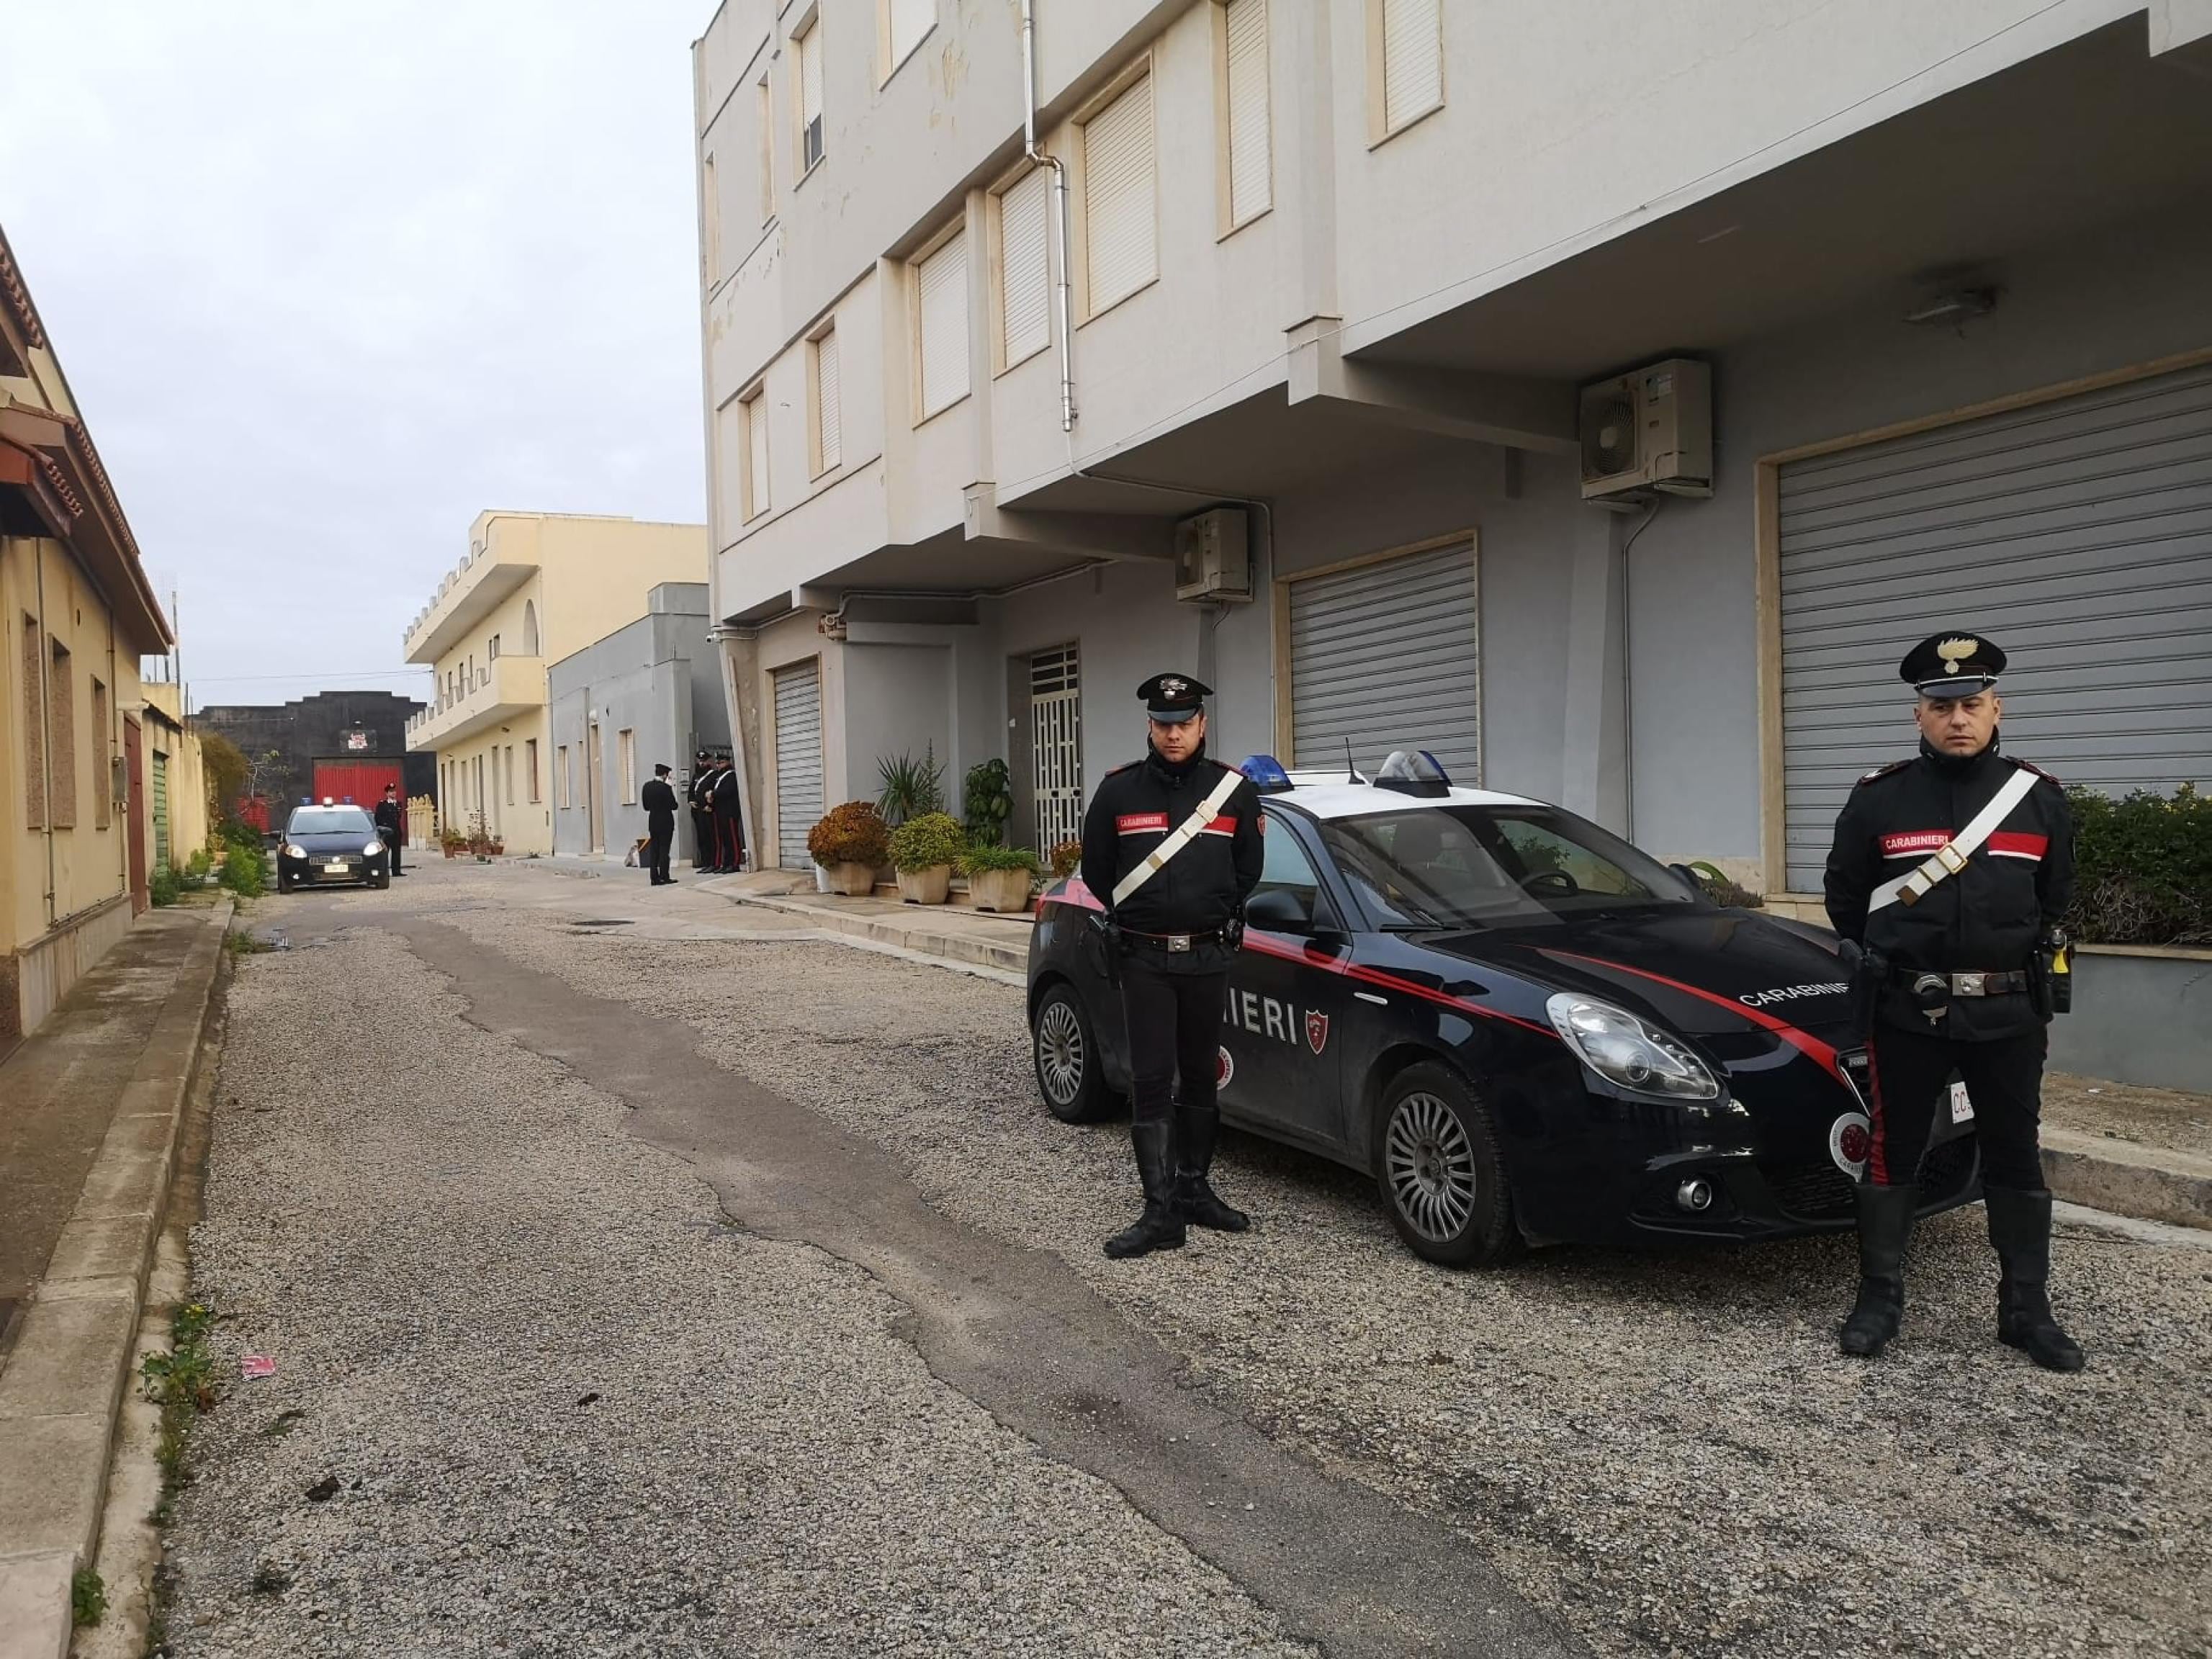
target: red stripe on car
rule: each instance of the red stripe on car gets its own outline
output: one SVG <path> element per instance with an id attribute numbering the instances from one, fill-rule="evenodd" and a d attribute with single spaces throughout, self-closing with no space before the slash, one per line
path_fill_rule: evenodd
<path id="1" fill-rule="evenodd" d="M 1243 948 L 1389 989 L 1486 1018 L 1503 1021 L 1557 1040 L 1559 1033 L 1548 1024 L 1540 1024 L 1401 977 L 1313 951 L 1312 947 L 1297 945 L 1249 929 L 1243 940 Z"/>

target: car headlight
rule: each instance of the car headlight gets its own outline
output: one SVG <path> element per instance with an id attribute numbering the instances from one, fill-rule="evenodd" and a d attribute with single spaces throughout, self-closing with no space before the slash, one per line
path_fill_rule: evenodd
<path id="1" fill-rule="evenodd" d="M 385 849 L 382 842 L 379 840 L 366 844 L 363 848 L 364 855 L 372 858 L 382 854 Z"/>
<path id="2" fill-rule="evenodd" d="M 285 857 L 297 860 L 306 860 L 309 855 L 304 848 L 296 843 L 287 843 L 283 849 Z"/>
<path id="3" fill-rule="evenodd" d="M 1590 1068 L 1613 1083 L 1638 1092 L 1691 1100 L 1711 1100 L 1721 1094 L 1720 1084 L 1708 1067 L 1676 1037 L 1624 1009 L 1578 994 L 1561 993 L 1548 998 L 1546 1011 L 1562 1039 Z"/>

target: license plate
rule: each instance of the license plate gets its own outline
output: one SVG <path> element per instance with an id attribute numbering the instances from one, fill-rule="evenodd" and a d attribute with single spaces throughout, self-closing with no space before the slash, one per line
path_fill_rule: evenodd
<path id="1" fill-rule="evenodd" d="M 1951 1121 L 1955 1125 L 1972 1121 L 1975 1115 L 1964 1083 L 1954 1080 L 1949 1085 L 1949 1098 Z"/>
<path id="2" fill-rule="evenodd" d="M 345 874 L 349 867 L 343 861 L 331 861 L 325 866 L 326 872 L 335 874 Z"/>

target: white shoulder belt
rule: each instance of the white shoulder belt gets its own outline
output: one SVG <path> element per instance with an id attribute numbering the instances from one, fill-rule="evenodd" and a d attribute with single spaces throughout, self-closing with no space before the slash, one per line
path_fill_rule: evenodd
<path id="1" fill-rule="evenodd" d="M 1112 891 L 1111 903 L 1118 908 L 1208 825 L 1243 779 L 1240 771 L 1227 769 L 1212 791 L 1182 825 L 1165 837 L 1143 860 L 1122 877 Z"/>
<path id="2" fill-rule="evenodd" d="M 2039 775 L 2023 768 L 2019 768 L 1968 824 L 1928 860 L 1905 876 L 1874 888 L 1869 904 L 1869 914 L 1894 902 L 1911 907 L 1940 882 L 1963 871 L 1971 854 L 1983 846 L 2011 811 L 2033 790 Z"/>

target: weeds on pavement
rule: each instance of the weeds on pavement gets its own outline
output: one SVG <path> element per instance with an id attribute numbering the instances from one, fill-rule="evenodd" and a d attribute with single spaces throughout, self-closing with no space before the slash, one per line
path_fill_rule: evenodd
<path id="1" fill-rule="evenodd" d="M 234 957 L 269 952 L 276 948 L 270 942 L 242 929 L 233 929 L 224 935 L 224 949 Z"/>
<path id="2" fill-rule="evenodd" d="M 187 1478 L 183 1462 L 191 1427 L 198 1414 L 214 1407 L 213 1355 L 206 1340 L 215 1316 L 207 1304 L 196 1301 L 179 1305 L 173 1316 L 170 1352 L 145 1355 L 141 1365 L 145 1396 L 161 1409 L 156 1456 L 163 1474 L 163 1489 L 156 1521 L 166 1525 L 174 1495 Z"/>
<path id="3" fill-rule="evenodd" d="M 107 1604 L 103 1578 L 95 1570 L 81 1569 L 74 1572 L 71 1587 L 72 1617 L 75 1627 L 86 1628 L 97 1626 L 104 1617 Z"/>

